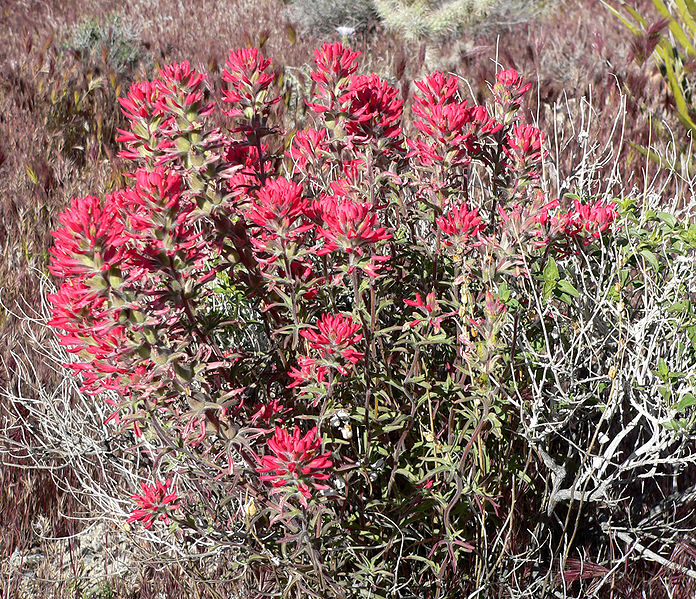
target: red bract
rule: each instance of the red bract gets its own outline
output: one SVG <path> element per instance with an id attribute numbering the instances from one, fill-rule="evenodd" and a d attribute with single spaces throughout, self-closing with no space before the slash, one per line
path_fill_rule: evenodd
<path id="1" fill-rule="evenodd" d="M 157 103 L 161 90 L 157 81 L 146 81 L 138 83 L 133 83 L 130 87 L 126 97 L 121 97 L 117 99 L 121 106 L 124 114 L 132 123 L 141 119 L 148 119 L 155 115 L 159 114 L 159 110 Z M 128 134 L 128 132 L 122 132 Z"/>
<path id="2" fill-rule="evenodd" d="M 426 138 L 407 141 L 412 150 L 409 155 L 417 158 L 421 165 L 428 166 L 434 163 L 445 162 L 449 166 L 466 166 L 481 150 L 481 137 L 493 135 L 503 127 L 492 118 L 484 106 L 468 106 L 466 101 L 457 101 L 455 97 L 457 90 L 457 81 L 455 77 L 447 77 L 440 73 L 435 73 L 425 80 L 415 83 L 420 92 L 415 93 L 413 111 L 420 119 L 414 120 L 414 125 Z"/>
<path id="3" fill-rule="evenodd" d="M 364 338 L 360 332 L 361 325 L 353 321 L 351 316 L 340 314 L 324 314 L 317 322 L 318 332 L 313 330 L 303 330 L 300 334 L 309 341 L 311 348 L 319 350 L 322 357 L 340 355 L 354 365 L 365 355 L 355 350 L 354 346 Z M 348 373 L 342 368 L 338 368 L 343 375 Z"/>
<path id="4" fill-rule="evenodd" d="M 477 209 L 469 210 L 466 204 L 463 203 L 459 205 L 453 205 L 445 215 L 436 219 L 436 223 L 442 232 L 451 237 L 456 237 L 457 244 L 466 244 L 470 237 L 476 237 L 483 230 L 484 225 L 481 219 L 479 218 Z M 454 240 L 447 239 L 443 240 L 446 245 L 452 245 Z"/>
<path id="5" fill-rule="evenodd" d="M 49 251 L 51 255 L 49 270 L 54 276 L 83 279 L 108 270 L 112 267 L 120 265 L 123 258 L 124 248 L 127 238 L 124 234 L 124 229 L 114 205 L 114 196 L 107 196 L 104 201 L 91 195 L 84 198 L 73 199 L 69 208 L 58 216 L 63 227 L 51 233 L 56 242 Z"/>
<path id="6" fill-rule="evenodd" d="M 385 81 L 375 75 L 363 75 L 354 77 L 349 86 L 347 94 L 341 99 L 348 104 L 347 114 L 348 118 L 345 125 L 347 134 L 352 137 L 352 142 L 362 144 L 373 140 L 387 148 L 387 139 L 398 137 L 401 132 L 399 124 L 402 113 L 403 102 L 397 98 L 399 92 Z"/>
<path id="7" fill-rule="evenodd" d="M 321 49 L 315 49 L 314 55 L 318 71 L 311 72 L 311 77 L 317 84 L 320 98 L 328 98 L 328 104 L 322 103 L 307 103 L 314 112 L 323 112 L 335 107 L 336 98 L 344 92 L 347 86 L 349 79 L 357 69 L 360 52 L 353 52 L 346 48 L 339 42 L 333 43 L 324 43 Z"/>
<path id="8" fill-rule="evenodd" d="M 139 521 L 143 523 L 145 528 L 149 529 L 157 519 L 161 518 L 165 523 L 169 523 L 171 511 L 181 507 L 174 503 L 177 499 L 177 490 L 175 486 L 170 492 L 169 487 L 171 483 L 171 479 L 167 479 L 164 483 L 157 481 L 155 486 L 142 483 L 143 494 L 137 494 L 130 496 L 141 508 L 134 510 L 128 518 L 127 522 Z"/>
<path id="9" fill-rule="evenodd" d="M 537 128 L 531 125 L 515 124 L 507 138 L 507 145 L 504 150 L 513 167 L 520 177 L 534 180 L 538 179 L 541 173 L 542 149 L 544 138 L 544 134 Z"/>
<path id="10" fill-rule="evenodd" d="M 286 153 L 294 162 L 296 169 L 303 174 L 307 174 L 308 170 L 308 166 L 318 166 L 322 163 L 323 153 L 328 151 L 327 135 L 328 131 L 324 128 L 319 130 L 313 129 L 307 129 L 299 131 L 293 136 L 292 142 L 290 147 Z"/>
<path id="11" fill-rule="evenodd" d="M 123 112 L 130 122 L 130 131 L 119 129 L 118 141 L 126 144 L 126 149 L 119 153 L 120 157 L 134 160 L 153 159 L 157 150 L 169 146 L 171 142 L 165 139 L 165 132 L 172 126 L 174 119 L 173 115 L 162 114 L 161 95 L 162 91 L 160 81 L 132 83 L 126 98 L 118 98 Z"/>
<path id="12" fill-rule="evenodd" d="M 326 366 L 319 365 L 316 360 L 305 356 L 298 357 L 298 367 L 291 368 L 288 374 L 294 381 L 287 388 L 293 388 L 301 385 L 310 384 L 322 384 L 326 379 L 328 370 Z"/>
<path id="13" fill-rule="evenodd" d="M 458 103 L 456 98 L 458 91 L 458 78 L 453 75 L 446 75 L 441 72 L 435 72 L 428 76 L 422 81 L 417 81 L 413 83 L 420 92 L 414 94 L 412 111 L 415 115 L 427 120 L 432 115 L 433 107 L 447 105 L 451 103 Z"/>
<path id="14" fill-rule="evenodd" d="M 185 117 L 189 120 L 211 114 L 214 109 L 214 103 L 202 104 L 203 95 L 202 86 L 206 76 L 190 68 L 188 61 L 180 63 L 173 63 L 160 69 L 160 79 L 157 83 L 160 90 L 160 94 L 155 103 L 163 113 L 173 113 L 178 116 Z"/>
<path id="15" fill-rule="evenodd" d="M 366 245 L 373 244 L 392 237 L 384 227 L 377 227 L 378 216 L 372 204 L 355 202 L 349 198 L 336 196 L 324 196 L 316 205 L 311 208 L 311 212 L 320 220 L 319 234 L 324 240 L 324 246 L 317 254 L 322 255 L 338 249 L 351 253 Z"/>
<path id="16" fill-rule="evenodd" d="M 273 235 L 284 238 L 295 238 L 312 225 L 303 224 L 302 217 L 307 206 L 307 202 L 302 196 L 302 186 L 283 178 L 269 180 L 264 187 L 260 189 L 255 200 L 251 203 L 245 213 L 247 219 Z M 257 247 L 263 248 L 264 244 L 256 243 Z"/>
<path id="17" fill-rule="evenodd" d="M 315 426 L 302 437 L 298 427 L 295 426 L 292 436 L 280 427 L 276 427 L 274 437 L 268 441 L 268 447 L 274 455 L 264 455 L 261 459 L 261 463 L 256 470 L 261 473 L 260 480 L 271 482 L 273 487 L 281 487 L 288 485 L 295 486 L 300 495 L 299 499 L 301 504 L 307 508 L 307 499 L 311 498 L 311 489 L 326 490 L 328 486 L 317 481 L 327 480 L 330 476 L 325 470 L 333 465 L 330 452 L 320 453 L 322 440 L 318 435 L 318 430 Z"/>
<path id="18" fill-rule="evenodd" d="M 527 91 L 531 88 L 531 84 L 524 84 L 523 79 L 515 69 L 510 69 L 500 72 L 497 76 L 492 91 L 495 102 L 499 105 L 504 117 L 506 123 L 511 121 L 514 117 L 516 112 L 520 107 L 522 98 Z"/>
<path id="19" fill-rule="evenodd" d="M 441 324 L 443 319 L 456 314 L 453 312 L 443 314 L 435 297 L 435 292 L 431 291 L 426 297 L 426 302 L 423 302 L 420 293 L 416 293 L 416 300 L 404 300 L 405 304 L 412 307 L 418 308 L 425 318 L 418 317 L 407 324 L 411 329 L 427 319 L 427 324 L 433 327 L 434 332 L 437 334 L 441 332 Z"/>
<path id="20" fill-rule="evenodd" d="M 589 245 L 593 239 L 598 239 L 603 233 L 609 229 L 616 217 L 615 203 L 611 203 L 604 205 L 600 201 L 590 204 L 583 204 L 578 200 L 574 200 L 574 209 L 558 216 L 562 232 L 571 237 L 578 238 L 582 240 L 583 245 Z"/>
<path id="21" fill-rule="evenodd" d="M 222 174 L 227 183 L 231 198 L 238 200 L 245 198 L 251 189 L 260 187 L 263 183 L 261 173 L 261 162 L 258 148 L 246 141 L 239 141 L 235 140 L 228 144 L 224 152 L 225 168 Z M 261 143 L 261 157 L 268 150 L 267 145 Z M 265 171 L 264 177 L 274 173 L 271 171 Z"/>
<path id="22" fill-rule="evenodd" d="M 233 106 L 226 114 L 234 117 L 243 115 L 248 118 L 256 116 L 266 116 L 271 106 L 279 101 L 280 97 L 268 99 L 268 91 L 275 77 L 273 73 L 267 71 L 271 63 L 270 59 L 263 58 L 257 48 L 244 48 L 230 51 L 222 76 L 223 80 L 231 84 L 231 89 L 223 90 L 223 100 Z M 246 115 L 246 109 L 250 109 L 251 113 Z"/>
<path id="23" fill-rule="evenodd" d="M 117 194 L 119 207 L 127 220 L 133 238 L 139 242 L 138 247 L 129 253 L 130 264 L 152 270 L 156 270 L 167 265 L 167 259 L 178 257 L 194 268 L 201 269 L 211 250 L 201 238 L 202 234 L 194 230 L 190 215 L 194 207 L 190 201 L 185 200 L 181 175 L 159 167 L 151 171 L 140 169 L 134 175 L 136 187 Z M 131 280 L 137 278 L 137 272 L 131 272 Z"/>

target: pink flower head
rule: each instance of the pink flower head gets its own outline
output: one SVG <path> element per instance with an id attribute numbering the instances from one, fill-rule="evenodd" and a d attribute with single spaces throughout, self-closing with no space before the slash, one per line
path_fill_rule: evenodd
<path id="1" fill-rule="evenodd" d="M 526 124 L 515 124 L 507 138 L 507 145 L 504 149 L 506 154 L 519 174 L 530 179 L 538 179 L 540 175 L 540 164 L 543 158 L 542 148 L 545 136 L 539 129 L 531 125 Z"/>
<path id="2" fill-rule="evenodd" d="M 161 81 L 156 80 L 132 84 L 128 92 L 127 97 L 118 99 L 124 114 L 130 122 L 130 130 L 118 130 L 119 135 L 117 141 L 125 144 L 126 148 L 118 153 L 120 157 L 136 160 L 141 160 L 145 158 L 153 158 L 156 154 L 157 150 L 169 147 L 172 143 L 168 138 L 170 130 L 176 118 L 168 110 L 163 112 Z"/>
<path id="3" fill-rule="evenodd" d="M 531 84 L 525 84 L 522 78 L 515 69 L 508 69 L 499 73 L 496 77 L 496 81 L 492 89 L 495 102 L 501 107 L 503 112 L 509 118 L 520 108 L 522 97 L 531 89 Z"/>
<path id="4" fill-rule="evenodd" d="M 142 485 L 143 495 L 136 494 L 131 497 L 141 508 L 134 510 L 128 518 L 127 522 L 141 521 L 148 530 L 159 517 L 168 525 L 171 510 L 177 509 L 181 506 L 173 503 L 177 500 L 177 491 L 175 486 L 170 492 L 169 487 L 171 483 L 171 479 L 167 479 L 164 483 L 157 481 L 156 485 L 152 486 L 144 483 Z"/>
<path id="5" fill-rule="evenodd" d="M 500 72 L 496 77 L 496 84 L 504 86 L 510 89 L 517 90 L 517 93 L 523 94 L 531 88 L 531 84 L 527 84 L 525 85 L 522 78 L 516 70 L 511 68 Z"/>
<path id="6" fill-rule="evenodd" d="M 88 361 L 77 363 L 73 362 L 66 365 L 82 375 L 82 390 L 87 393 L 100 393 L 109 388 L 121 391 L 120 377 L 127 372 L 119 363 L 119 357 L 124 348 L 125 340 L 125 329 L 118 321 L 118 310 L 111 310 L 104 297 L 100 297 L 98 293 L 80 281 L 69 280 L 61 285 L 57 292 L 48 296 L 49 301 L 53 304 L 52 317 L 49 325 L 58 329 L 59 342 L 69 352 L 80 355 Z"/>
<path id="7" fill-rule="evenodd" d="M 476 208 L 470 211 L 465 203 L 458 205 L 453 205 L 445 215 L 436 219 L 436 222 L 441 231 L 451 238 L 457 238 L 459 244 L 465 245 L 470 237 L 475 237 L 484 229 L 484 224 L 478 215 L 478 211 Z M 445 239 L 444 243 L 450 247 L 454 243 L 449 239 Z"/>
<path id="8" fill-rule="evenodd" d="M 337 196 L 323 196 L 317 204 L 311 209 L 320 221 L 319 235 L 324 239 L 325 245 L 318 253 L 325 254 L 338 249 L 350 253 L 365 245 L 374 243 L 391 238 L 384 227 L 376 227 L 378 216 L 372 204 L 355 202 L 349 198 Z"/>
<path id="9" fill-rule="evenodd" d="M 267 181 L 265 186 L 260 189 L 255 200 L 246 211 L 246 218 L 250 221 L 274 235 L 294 237 L 308 229 L 310 225 L 303 225 L 297 226 L 296 221 L 303 216 L 308 202 L 302 197 L 302 186 L 284 178 L 278 178 Z"/>
<path id="10" fill-rule="evenodd" d="M 200 268 L 208 255 L 209 250 L 201 238 L 201 233 L 195 231 L 191 221 L 191 212 L 195 206 L 184 197 L 182 186 L 182 178 L 180 174 L 159 167 L 152 170 L 140 169 L 134 174 L 135 187 L 117 193 L 119 208 L 124 215 L 132 232 L 132 237 L 140 242 L 138 250 L 129 252 L 131 264 L 150 269 L 161 269 L 161 254 L 171 257 L 177 255 Z M 132 278 L 136 276 L 136 272 L 131 272 Z"/>
<path id="11" fill-rule="evenodd" d="M 290 147 L 286 153 L 294 162 L 297 169 L 302 173 L 306 173 L 308 166 L 315 166 L 321 163 L 320 157 L 322 152 L 328 151 L 327 130 L 324 128 L 317 130 L 312 128 L 299 131 L 294 135 Z"/>
<path id="12" fill-rule="evenodd" d="M 266 72 L 271 63 L 270 59 L 263 58 L 257 48 L 243 48 L 235 50 L 230 50 L 222 76 L 223 80 L 231 84 L 231 89 L 223 91 L 224 101 L 234 106 L 227 114 L 231 116 L 241 116 L 244 112 L 244 108 L 253 107 L 264 115 L 268 113 L 271 105 L 277 103 L 281 98 L 267 99 L 268 90 L 276 76 L 272 72 Z"/>
<path id="13" fill-rule="evenodd" d="M 327 490 L 328 486 L 317 481 L 327 480 L 330 476 L 325 470 L 330 468 L 333 464 L 330 458 L 331 452 L 320 453 L 322 439 L 318 435 L 318 430 L 316 426 L 302 436 L 296 425 L 292 435 L 277 426 L 274 437 L 268 441 L 267 445 L 273 455 L 267 454 L 261 458 L 261 464 L 256 468 L 261 475 L 260 480 L 270 482 L 272 486 L 277 488 L 289 485 L 296 487 L 300 494 L 300 503 L 307 508 L 307 499 L 311 498 L 311 488 L 318 490 Z"/>
<path id="14" fill-rule="evenodd" d="M 51 255 L 49 270 L 54 276 L 83 279 L 95 274 L 106 271 L 113 266 L 117 266 L 122 262 L 127 237 L 124 233 L 124 227 L 114 206 L 114 196 L 107 196 L 104 201 L 92 195 L 84 198 L 73 199 L 69 208 L 59 215 L 59 221 L 63 227 L 51 233 L 55 240 L 53 247 L 48 251 Z"/>
<path id="15" fill-rule="evenodd" d="M 349 117 L 345 124 L 347 134 L 352 136 L 354 142 L 364 143 L 370 140 L 383 140 L 383 138 L 394 138 L 399 136 L 401 132 L 399 123 L 402 113 L 403 102 L 398 97 L 398 91 L 376 75 L 372 74 L 353 77 L 346 95 L 341 99 L 348 102 L 348 113 Z"/>
<path id="16" fill-rule="evenodd" d="M 182 178 L 180 174 L 159 167 L 152 170 L 138 169 L 134 176 L 136 184 L 134 190 L 140 199 L 138 203 L 142 205 L 147 205 L 149 209 L 155 212 L 162 212 L 169 209 L 177 210 L 182 203 L 181 199 L 182 193 Z M 157 224 L 152 222 L 141 222 L 137 220 L 130 223 L 137 230 L 142 230 Z M 130 212 L 134 211 L 132 205 Z"/>
<path id="17" fill-rule="evenodd" d="M 160 95 L 156 101 L 162 113 L 172 112 L 180 116 L 187 115 L 206 116 L 212 113 L 214 109 L 214 103 L 201 104 L 203 97 L 202 87 L 206 76 L 191 68 L 187 60 L 181 63 L 172 63 L 161 68 L 159 72 L 160 78 L 158 84 L 160 91 Z"/>
<path id="18" fill-rule="evenodd" d="M 437 106 L 441 107 L 453 103 L 458 103 L 456 98 L 458 91 L 458 78 L 453 75 L 446 75 L 441 72 L 434 72 L 423 80 L 414 82 L 414 84 L 420 93 L 416 92 L 413 97 L 414 102 L 412 110 L 415 115 L 424 119 L 428 119 L 432 115 L 433 109 Z"/>
<path id="19" fill-rule="evenodd" d="M 339 42 L 329 43 L 325 42 L 320 49 L 315 49 L 314 56 L 318 70 L 311 73 L 311 78 L 318 84 L 320 88 L 326 91 L 335 91 L 333 88 L 346 80 L 356 71 L 358 66 L 357 62 L 361 52 L 353 52 L 346 48 Z"/>
<path id="20" fill-rule="evenodd" d="M 409 140 L 408 143 L 412 150 L 408 155 L 417 157 L 420 163 L 426 166 L 445 161 L 452 166 L 465 166 L 480 152 L 482 136 L 495 134 L 502 126 L 491 117 L 484 106 L 468 106 L 465 100 L 460 102 L 456 100 L 457 84 L 456 77 L 445 78 L 441 73 L 435 73 L 423 82 L 416 84 L 421 93 L 414 94 L 414 114 L 422 118 L 414 120 L 415 127 L 424 135 L 426 139 Z"/>
<path id="21" fill-rule="evenodd" d="M 322 357 L 339 355 L 354 365 L 365 355 L 355 350 L 354 346 L 364 338 L 360 332 L 361 327 L 360 323 L 355 323 L 350 315 L 336 314 L 324 314 L 317 322 L 317 330 L 303 330 L 300 334 L 309 341 L 311 348 L 319 350 Z M 339 368 L 339 373 L 348 374 L 344 368 Z"/>
<path id="22" fill-rule="evenodd" d="M 581 238 L 584 245 L 589 245 L 593 239 L 597 239 L 610 228 L 617 215 L 615 202 L 604 205 L 599 201 L 589 204 L 584 204 L 575 199 L 573 210 L 558 216 L 560 223 L 561 231 L 570 237 Z"/>
<path id="23" fill-rule="evenodd" d="M 287 388 L 292 388 L 300 386 L 316 384 L 323 384 L 327 377 L 328 367 L 318 364 L 316 360 L 305 356 L 298 357 L 298 367 L 291 368 L 288 374 L 294 381 Z"/>
<path id="24" fill-rule="evenodd" d="M 159 109 L 157 104 L 161 91 L 159 82 L 155 81 L 146 81 L 138 83 L 133 83 L 130 87 L 126 97 L 121 97 L 117 99 L 121 105 L 123 114 L 132 122 L 142 119 L 149 119 L 154 115 L 159 113 Z"/>

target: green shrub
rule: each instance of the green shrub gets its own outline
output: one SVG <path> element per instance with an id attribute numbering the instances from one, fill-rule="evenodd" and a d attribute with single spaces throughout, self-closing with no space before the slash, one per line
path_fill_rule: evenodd
<path id="1" fill-rule="evenodd" d="M 140 63 L 148 60 L 149 56 L 142 44 L 137 28 L 126 22 L 119 14 L 113 14 L 102 21 L 94 17 L 87 17 L 73 28 L 70 37 L 65 43 L 66 48 L 75 52 L 84 60 L 89 63 L 104 61 L 114 70 L 119 73 L 131 71 Z"/>
<path id="2" fill-rule="evenodd" d="M 295 0 L 289 4 L 289 13 L 292 19 L 305 31 L 315 35 L 334 32 L 337 27 L 345 27 L 354 29 L 358 31 L 364 31 L 375 22 L 376 16 L 372 3 L 368 0 Z"/>

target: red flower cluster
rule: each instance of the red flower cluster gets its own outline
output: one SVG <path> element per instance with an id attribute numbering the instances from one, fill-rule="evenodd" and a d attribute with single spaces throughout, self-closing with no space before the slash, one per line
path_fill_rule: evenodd
<path id="1" fill-rule="evenodd" d="M 56 242 L 49 251 L 51 258 L 49 270 L 55 276 L 82 281 L 94 275 L 108 270 L 111 266 L 120 262 L 123 258 L 127 238 L 115 208 L 116 196 L 107 196 L 104 202 L 93 196 L 73 200 L 69 209 L 59 215 L 59 222 L 64 227 L 51 233 Z"/>
<path id="2" fill-rule="evenodd" d="M 145 528 L 149 529 L 157 519 L 161 519 L 168 525 L 171 511 L 180 507 L 179 505 L 174 503 L 177 499 L 177 490 L 175 486 L 170 492 L 169 487 L 172 479 L 168 479 L 163 483 L 158 480 L 154 486 L 143 483 L 142 485 L 143 495 L 136 494 L 131 497 L 141 508 L 134 510 L 128 518 L 127 522 L 139 521 L 143 523 Z"/>
<path id="3" fill-rule="evenodd" d="M 580 239 L 584 245 L 589 245 L 593 239 L 598 239 L 611 225 L 616 217 L 615 202 L 604 205 L 600 201 L 590 204 L 583 204 L 576 199 L 572 210 L 558 216 L 562 232 L 570 237 Z"/>
<path id="4" fill-rule="evenodd" d="M 159 72 L 159 78 L 157 82 L 160 93 L 156 100 L 156 105 L 162 114 L 170 113 L 185 118 L 188 122 L 211 114 L 215 107 L 214 103 L 203 104 L 203 84 L 206 79 L 204 75 L 191 68 L 187 60 L 181 63 L 174 63 L 161 68 Z"/>
<path id="5" fill-rule="evenodd" d="M 539 129 L 531 125 L 526 124 L 515 124 L 507 138 L 507 144 L 504 150 L 519 178 L 525 178 L 531 180 L 537 180 L 541 174 L 542 148 L 545 136 Z"/>
<path id="6" fill-rule="evenodd" d="M 202 234 L 191 227 L 191 214 L 195 206 L 185 198 L 181 175 L 159 167 L 149 171 L 140 168 L 134 175 L 135 188 L 120 192 L 117 196 L 117 203 L 122 219 L 127 225 L 130 239 L 136 242 L 137 250 L 129 251 L 129 267 L 136 266 L 146 270 L 131 272 L 131 281 L 157 270 L 166 264 L 166 257 L 172 261 L 176 258 L 201 270 L 210 254 L 210 249 L 202 239 Z"/>
<path id="7" fill-rule="evenodd" d="M 467 165 L 480 151 L 480 137 L 494 134 L 502 128 L 489 114 L 484 106 L 468 106 L 466 101 L 457 101 L 458 85 L 458 78 L 437 72 L 415 84 L 420 93 L 414 94 L 413 113 L 421 118 L 414 120 L 414 126 L 424 135 L 424 139 L 406 140 L 412 150 L 408 156 L 415 157 L 422 166 L 429 166 L 435 163 L 443 163 L 450 167 Z"/>
<path id="8" fill-rule="evenodd" d="M 445 245 L 452 246 L 456 240 L 457 246 L 466 246 L 470 237 L 475 237 L 484 229 L 484 224 L 478 215 L 478 210 L 474 209 L 470 211 L 465 203 L 458 205 L 453 205 L 445 215 L 436 219 L 436 222 L 441 231 L 450 237 L 444 240 Z"/>
<path id="9" fill-rule="evenodd" d="M 336 108 L 337 100 L 345 93 L 351 77 L 358 68 L 358 59 L 361 53 L 351 51 L 338 42 L 332 43 L 325 42 L 320 49 L 315 49 L 314 56 L 318 70 L 311 73 L 311 78 L 317 84 L 319 100 L 328 100 L 328 103 L 308 103 L 309 107 L 315 112 L 321 113 Z"/>
<path id="10" fill-rule="evenodd" d="M 159 71 L 160 77 L 150 82 L 135 83 L 131 85 L 126 98 L 119 98 L 123 112 L 130 122 L 130 130 L 119 130 L 117 141 L 126 143 L 126 149 L 119 153 L 119 156 L 137 161 L 144 161 L 150 164 L 161 164 L 175 159 L 183 152 L 176 147 L 176 139 L 198 125 L 193 122 L 212 113 L 214 109 L 214 103 L 203 104 L 203 87 L 205 76 L 191 68 L 187 61 L 166 66 Z"/>
<path id="11" fill-rule="evenodd" d="M 287 388 L 291 388 L 308 385 L 323 384 L 327 377 L 328 369 L 325 365 L 318 364 L 316 360 L 306 356 L 298 356 L 298 367 L 293 367 L 287 374 L 294 380 Z"/>
<path id="12" fill-rule="evenodd" d="M 262 57 L 257 48 L 243 48 L 236 50 L 231 50 L 226 61 L 226 66 L 222 75 L 223 80 L 231 84 L 231 89 L 223 90 L 223 98 L 226 103 L 232 104 L 232 108 L 225 114 L 235 117 L 244 115 L 248 119 L 258 116 L 267 116 L 271 105 L 279 101 L 280 97 L 268 99 L 269 89 L 276 75 L 267 71 L 272 61 Z"/>
<path id="13" fill-rule="evenodd" d="M 277 427 L 265 450 L 258 450 L 258 437 L 272 421 L 295 421 L 357 408 L 383 369 L 359 366 L 366 353 L 390 369 L 390 391 L 376 399 L 375 414 L 384 400 L 399 406 L 401 377 L 413 374 L 401 341 L 438 344 L 447 336 L 441 348 L 423 351 L 417 375 L 435 378 L 470 359 L 472 371 L 486 357 L 492 365 L 509 315 L 489 290 L 505 281 L 511 294 L 522 293 L 515 277 L 549 250 L 561 251 L 589 243 L 608 229 L 616 217 L 614 205 L 576 203 L 571 211 L 557 215 L 558 202 L 548 202 L 537 184 L 543 160 L 543 133 L 520 120 L 516 109 L 529 88 L 514 70 L 501 72 L 493 88 L 495 106 L 472 105 L 461 98 L 457 77 L 437 72 L 415 83 L 413 138 L 405 140 L 401 127 L 403 103 L 397 90 L 376 75 L 357 75 L 358 55 L 335 42 L 315 51 L 313 123 L 288 141 L 273 123 L 271 108 L 280 100 L 270 62 L 255 47 L 230 51 L 222 76 L 228 87 L 221 92 L 234 129 L 212 129 L 206 79 L 184 62 L 163 67 L 157 80 L 133 85 L 121 104 L 131 126 L 119 138 L 128 145 L 122 155 L 135 161 L 128 188 L 106 197 L 76 199 L 61 217 L 51 254 L 50 272 L 66 279 L 51 299 L 54 306 L 52 325 L 61 329 L 61 343 L 81 358 L 72 367 L 83 375 L 85 389 L 96 394 L 106 391 L 119 419 L 147 439 L 153 415 L 162 420 L 175 444 L 188 447 L 186 460 L 225 454 L 226 465 L 213 474 L 217 484 L 255 451 L 266 454 L 251 465 L 276 493 L 294 493 L 305 507 L 315 490 L 326 490 L 332 461 L 315 427 L 305 434 Z M 144 486 L 130 519 L 148 527 L 180 507 L 170 481 Z M 256 493 L 262 485 L 247 473 L 235 477 Z M 356 444 L 345 444 L 346 463 L 357 463 Z M 424 278 L 414 282 L 414 269 Z"/>
<path id="14" fill-rule="evenodd" d="M 398 145 L 397 141 L 392 142 L 392 138 L 396 138 L 402 133 L 399 124 L 402 113 L 403 102 L 397 98 L 398 91 L 376 75 L 361 75 L 353 78 L 344 99 L 347 104 L 346 113 L 348 117 L 345 127 L 352 143 L 363 144 L 373 141 L 382 149 Z"/>
<path id="15" fill-rule="evenodd" d="M 522 78 L 515 69 L 509 69 L 501 72 L 497 75 L 495 84 L 492 89 L 493 96 L 496 103 L 501 109 L 506 124 L 510 122 L 515 116 L 515 114 L 520 108 L 523 96 L 531 89 L 531 84 L 525 84 Z"/>
<path id="16" fill-rule="evenodd" d="M 245 213 L 246 218 L 274 237 L 294 239 L 312 226 L 305 224 L 298 224 L 298 220 L 303 216 L 307 206 L 307 201 L 302 198 L 302 186 L 283 178 L 278 178 L 273 180 L 269 180 L 264 187 L 259 190 L 255 199 L 249 206 Z M 251 239 L 261 250 L 267 246 L 260 240 Z"/>
<path id="17" fill-rule="evenodd" d="M 323 163 L 324 153 L 328 152 L 327 138 L 328 131 L 324 128 L 317 130 L 312 128 L 299 131 L 294 135 L 290 147 L 286 153 L 294 162 L 297 171 L 309 176 L 308 167 Z"/>
<path id="18" fill-rule="evenodd" d="M 310 214 L 319 220 L 318 234 L 324 241 L 324 246 L 317 252 L 320 256 L 339 249 L 349 254 L 356 252 L 361 255 L 363 247 L 391 238 L 391 236 L 384 227 L 377 226 L 378 215 L 371 203 L 358 203 L 347 197 L 333 195 L 322 197 L 318 203 L 311 207 Z"/>
<path id="19" fill-rule="evenodd" d="M 355 350 L 354 346 L 364 338 L 360 332 L 361 327 L 360 323 L 355 323 L 349 315 L 335 314 L 324 314 L 317 322 L 318 332 L 312 330 L 306 331 L 301 331 L 301 335 L 309 341 L 311 348 L 319 350 L 322 357 L 339 355 L 352 364 L 356 363 L 365 355 Z M 346 369 L 338 364 L 337 369 L 343 374 L 347 374 Z"/>
<path id="20" fill-rule="evenodd" d="M 315 426 L 303 436 L 296 425 L 291 436 L 282 428 L 276 427 L 274 437 L 268 441 L 268 447 L 274 455 L 264 455 L 261 459 L 261 463 L 257 470 L 261 474 L 260 479 L 271 483 L 273 487 L 281 487 L 287 485 L 295 486 L 300 495 L 299 501 L 305 508 L 308 504 L 307 500 L 311 498 L 311 488 L 318 490 L 327 490 L 328 486 L 317 481 L 327 480 L 330 476 L 325 470 L 333 465 L 330 459 L 331 452 L 320 453 L 322 440 L 318 435 L 318 430 Z"/>

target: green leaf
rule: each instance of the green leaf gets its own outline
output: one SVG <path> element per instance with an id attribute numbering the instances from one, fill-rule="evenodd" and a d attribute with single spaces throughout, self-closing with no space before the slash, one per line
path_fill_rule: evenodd
<path id="1" fill-rule="evenodd" d="M 574 286 L 567 280 L 563 278 L 563 280 L 558 281 L 558 290 L 571 296 L 577 299 L 580 295 Z"/>
<path id="2" fill-rule="evenodd" d="M 556 281 L 550 280 L 545 280 L 542 290 L 542 296 L 544 300 L 548 299 L 551 295 L 556 286 Z"/>
<path id="3" fill-rule="evenodd" d="M 696 405 L 696 396 L 690 393 L 686 393 L 675 405 L 671 406 L 678 412 L 682 412 L 686 409 L 692 406 Z"/>
<path id="4" fill-rule="evenodd" d="M 673 215 L 666 212 L 658 212 L 657 215 L 660 220 L 661 220 L 671 228 L 675 228 L 677 221 Z"/>
<path id="5" fill-rule="evenodd" d="M 655 7 L 662 17 L 669 20 L 669 24 L 668 25 L 670 30 L 682 47 L 688 54 L 692 56 L 696 54 L 696 49 L 690 39 L 684 32 L 665 4 L 662 0 L 652 0 Z"/>
<path id="6" fill-rule="evenodd" d="M 659 270 L 659 263 L 657 258 L 655 254 L 651 251 L 647 249 L 640 250 L 640 255 L 646 260 L 650 263 L 650 264 L 656 271 Z"/>
<path id="7" fill-rule="evenodd" d="M 549 257 L 543 271 L 543 276 L 545 281 L 551 280 L 556 281 L 559 277 L 559 272 L 555 261 L 553 257 Z"/>

